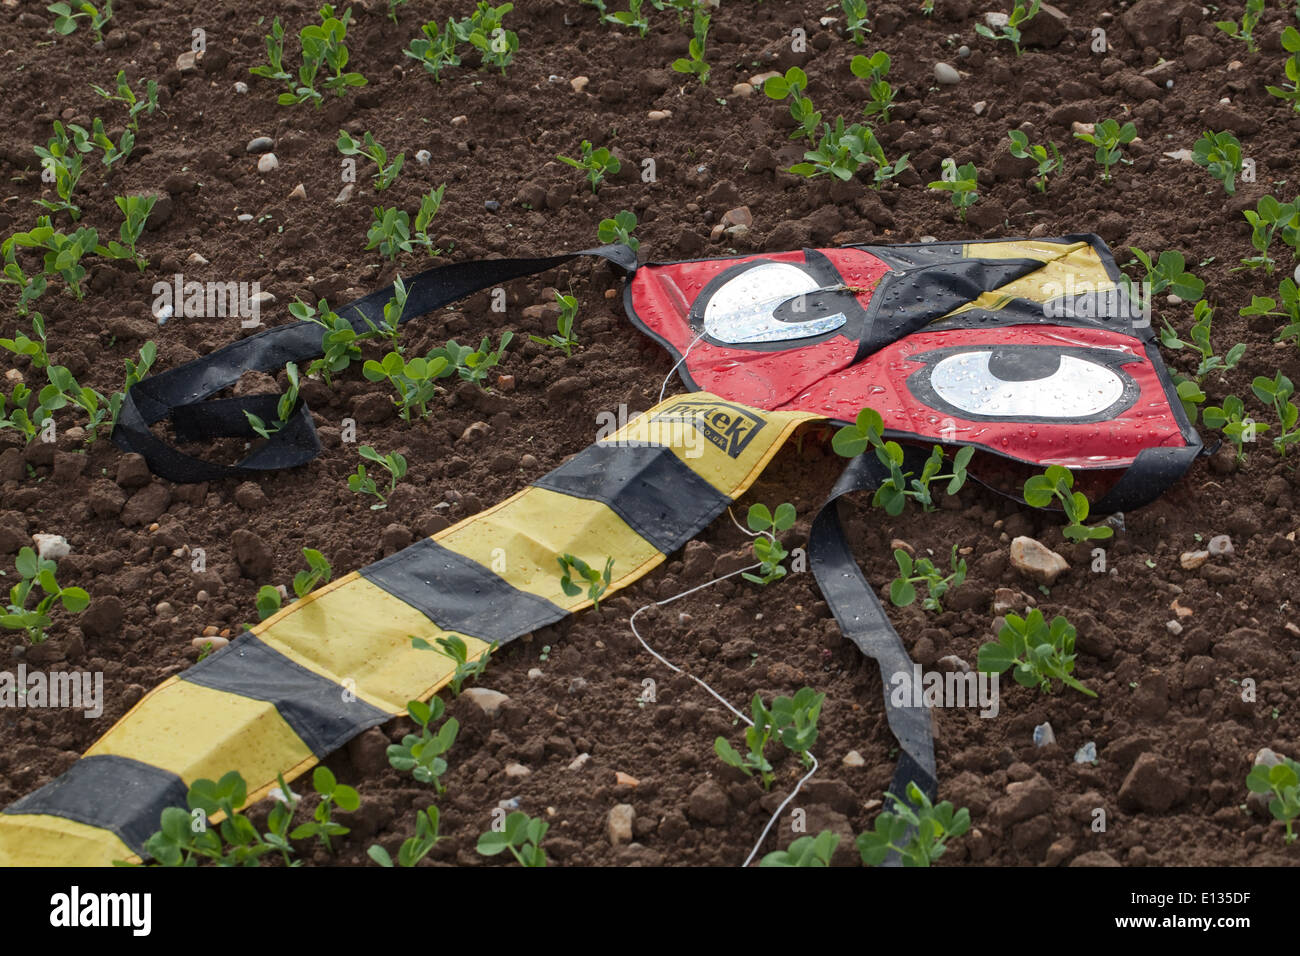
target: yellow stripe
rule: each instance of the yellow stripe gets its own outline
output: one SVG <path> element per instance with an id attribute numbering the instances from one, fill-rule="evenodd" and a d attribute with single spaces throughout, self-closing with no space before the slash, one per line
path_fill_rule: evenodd
<path id="1" fill-rule="evenodd" d="M 1115 288 L 1116 284 L 1110 277 L 1095 249 L 1086 242 L 1066 244 L 1025 241 L 1021 242 L 967 244 L 963 250 L 965 256 L 983 258 L 1029 258 L 1043 260 L 1042 266 L 1025 276 L 1007 283 L 993 291 L 983 293 L 974 300 L 951 311 L 944 318 L 973 309 L 998 310 L 1014 299 L 1045 303 L 1068 293 L 1106 292 Z"/>
<path id="2" fill-rule="evenodd" d="M 56 866 L 67 867 L 102 866 L 115 860 L 138 861 L 133 851 L 110 831 L 64 818 L 43 814 L 0 814 L 0 864 L 7 866 Z"/>

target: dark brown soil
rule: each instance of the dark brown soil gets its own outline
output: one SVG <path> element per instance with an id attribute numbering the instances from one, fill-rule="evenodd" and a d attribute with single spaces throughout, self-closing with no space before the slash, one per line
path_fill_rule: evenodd
<path id="1" fill-rule="evenodd" d="M 160 369 L 174 366 L 240 336 L 237 319 L 150 319 L 153 283 L 184 271 L 187 279 L 256 280 L 277 298 L 264 320 L 277 325 L 295 296 L 339 304 L 392 280 L 394 270 L 362 246 L 374 202 L 413 210 L 422 191 L 445 181 L 447 198 L 433 229 L 449 261 L 589 247 L 599 220 L 623 208 L 637 212 L 643 259 L 848 243 L 1099 232 L 1126 261 L 1125 246 L 1183 250 L 1216 307 L 1215 345 L 1249 344 L 1241 366 L 1205 385 L 1212 404 L 1278 369 L 1300 382 L 1297 348 L 1272 344 L 1276 322 L 1239 319 L 1236 310 L 1277 287 L 1257 272 L 1231 270 L 1250 249 L 1242 212 L 1264 194 L 1293 195 L 1300 117 L 1263 90 L 1282 79 L 1281 10 L 1267 12 L 1257 53 L 1218 33 L 1197 4 L 1144 0 L 1133 13 L 1089 0 L 1073 5 L 1064 41 L 1019 57 L 973 34 L 981 6 L 942 0 L 928 19 L 912 3 L 872 5 L 875 31 L 862 50 L 818 23 L 828 3 L 723 3 L 709 36 L 710 86 L 664 69 L 686 49 L 687 31 L 661 12 L 644 40 L 599 25 L 593 8 L 559 0 L 527 0 L 507 19 L 521 46 L 507 77 L 462 66 L 436 85 L 401 51 L 428 17 L 467 16 L 471 3 L 409 2 L 394 27 L 376 1 L 353 4 L 352 61 L 370 85 L 321 109 L 277 106 L 274 83 L 251 76 L 273 13 L 292 35 L 315 14 L 312 2 L 280 0 L 263 19 L 235 0 L 121 0 L 104 49 L 86 31 L 53 39 L 42 3 L 4 1 L 3 234 L 32 227 L 43 187 L 31 145 L 47 141 L 53 120 L 121 125 L 121 112 L 92 93 L 118 72 L 162 83 L 161 112 L 143 118 L 136 154 L 106 183 L 96 154 L 81 185 L 83 223 L 116 234 L 115 194 L 159 189 L 171 213 L 141 243 L 152 264 L 144 273 L 95 264 L 83 303 L 53 288 L 41 301 L 55 360 L 101 391 L 121 389 L 122 365 L 147 338 L 158 342 Z M 912 655 L 926 667 L 952 653 L 972 662 L 991 631 L 994 588 L 1023 589 L 1080 629 L 1079 674 L 1100 697 L 1005 688 L 998 720 L 950 710 L 935 712 L 941 796 L 970 808 L 978 832 L 956 843 L 944 862 L 1029 865 L 1112 860 L 1125 865 L 1295 864 L 1278 825 L 1246 809 L 1245 777 L 1258 748 L 1300 753 L 1300 639 L 1294 631 L 1296 463 L 1258 444 L 1240 469 L 1221 456 L 1201 462 L 1162 501 L 1127 518 L 1108 550 L 1109 574 L 1091 573 L 1088 551 L 1067 546 L 1051 518 L 969 485 L 952 508 L 893 520 L 855 500 L 848 530 L 871 583 L 887 588 L 894 537 L 941 556 L 957 543 L 973 571 L 944 614 L 890 611 Z M 6 567 L 32 532 L 64 533 L 74 546 L 59 575 L 96 599 L 86 618 L 58 618 L 52 641 L 24 652 L 28 665 L 103 671 L 107 704 L 100 720 L 54 711 L 0 711 L 0 803 L 7 803 L 54 778 L 152 686 L 197 659 L 191 640 L 209 626 L 233 634 L 254 618 L 258 581 L 240 576 L 229 535 L 244 527 L 267 543 L 275 565 L 269 583 L 288 584 L 306 546 L 321 549 L 341 574 L 504 498 L 595 440 L 597 412 L 650 406 L 671 363 L 626 322 L 609 273 L 582 263 L 509 286 L 507 314 L 492 312 L 486 292 L 407 328 L 417 349 L 511 329 L 520 335 L 503 368 L 514 388 L 452 390 L 419 425 L 398 421 L 359 371 L 305 391 L 327 448 L 315 463 L 261 480 L 262 499 L 234 481 L 140 491 L 120 453 L 104 438 L 84 448 L 63 411 L 58 449 L 0 431 L 1 461 L 0 554 Z M 502 799 L 549 820 L 548 851 L 560 864 L 738 865 L 800 768 L 787 758 L 771 794 L 725 770 L 711 751 L 714 736 L 741 737 L 730 716 L 685 678 L 674 678 L 635 645 L 629 613 L 738 566 L 747 539 L 724 517 L 657 572 L 602 607 L 503 649 L 481 683 L 512 697 L 494 722 L 464 698 L 449 704 L 465 727 L 451 755 L 437 862 L 482 865 L 473 845 Z M 838 822 L 858 833 L 870 824 L 895 762 L 876 669 L 841 637 L 809 574 L 794 574 L 766 590 L 730 580 L 638 619 L 650 642 L 736 703 L 809 685 L 826 692 L 816 783 L 800 802 L 811 828 Z M 793 177 L 785 106 L 729 91 L 755 73 L 802 63 L 819 110 L 853 119 L 866 95 L 847 67 L 852 54 L 889 50 L 900 102 L 881 136 L 890 157 L 908 151 L 916 169 L 884 192 Z M 326 761 L 365 801 L 333 862 L 361 865 L 375 840 L 394 850 L 434 793 L 387 766 L 382 747 L 405 730 L 396 720 Z M 799 545 L 840 467 L 819 428 L 784 450 L 743 503 L 793 501 L 802 516 L 789 541 Z M 407 454 L 412 470 L 388 511 L 374 512 L 344 485 L 358 458 L 337 431 L 346 416 L 359 419 L 358 441 Z M 350 202 L 337 206 L 340 126 L 408 154 L 402 178 L 381 198 L 362 180 Z M 1191 145 L 1206 126 L 1235 128 L 1260 172 L 1231 198 L 1201 168 L 1162 155 Z M 1108 186 L 1070 123 L 1132 118 L 1142 137 Z M 1075 566 L 1046 596 L 1007 566 L 1007 543 L 1019 533 L 1038 537 Z M 1030 140 L 1060 143 L 1067 169 L 1040 195 L 1006 153 L 1006 131 L 1030 123 Z M 582 348 L 570 359 L 525 339 L 554 331 L 536 309 L 552 286 L 578 295 Z M 947 156 L 979 166 L 981 201 L 965 225 L 942 196 L 925 188 Z M 595 194 L 555 154 L 576 155 L 583 138 L 619 151 L 625 171 Z M 754 212 L 753 231 L 728 248 L 707 239 L 720 214 L 743 203 Z M 1231 534 L 1236 554 L 1184 572 L 1178 555 L 1217 533 Z M 605 818 L 621 802 L 634 806 L 636 847 L 611 847 Z M 1023 812 L 1025 788 L 1005 788 L 1040 775 L 1051 787 L 1050 809 Z M 1129 771 L 1152 762 L 1173 803 L 1162 810 Z M 176 70 L 194 27 L 206 30 L 207 53 L 196 72 Z M 262 176 L 244 144 L 270 135 L 281 167 Z M 942 58 L 970 74 L 952 88 L 933 84 L 933 64 Z M 1161 304 L 1158 313 L 1186 332 L 1192 307 Z M 1191 612 L 1177 637 L 1166 628 L 1174 599 Z M 24 328 L 4 287 L 2 332 Z M 1036 749 L 1031 731 L 1046 719 L 1059 744 Z M 1092 27 L 1107 29 L 1110 54 L 1089 51 Z M 1162 57 L 1173 61 L 1159 86 L 1141 78 Z M 1085 741 L 1097 742 L 1097 766 L 1072 761 Z M 183 548 L 206 550 L 207 572 L 196 575 Z M 658 703 L 638 705 L 644 679 L 657 681 Z M 793 28 L 808 31 L 808 53 L 790 53 Z M 460 437 L 477 420 L 491 425 L 484 440 Z M 655 159 L 656 182 L 638 180 L 643 159 Z M 1091 830 L 1094 808 L 1106 809 L 1106 832 Z M 866 758 L 859 770 L 841 764 L 850 749 Z M 1245 680 L 1256 682 L 1257 702 L 1242 702 Z M 40 374 L 6 358 L 31 383 Z M 401 261 L 405 275 L 429 261 Z"/>

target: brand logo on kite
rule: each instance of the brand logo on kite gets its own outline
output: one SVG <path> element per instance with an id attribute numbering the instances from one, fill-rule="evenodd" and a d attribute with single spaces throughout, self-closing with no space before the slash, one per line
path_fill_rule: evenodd
<path id="1" fill-rule="evenodd" d="M 765 421 L 743 407 L 715 401 L 683 400 L 654 415 L 652 422 L 676 422 L 693 425 L 704 438 L 733 458 L 738 458 L 756 435 L 765 425 Z"/>

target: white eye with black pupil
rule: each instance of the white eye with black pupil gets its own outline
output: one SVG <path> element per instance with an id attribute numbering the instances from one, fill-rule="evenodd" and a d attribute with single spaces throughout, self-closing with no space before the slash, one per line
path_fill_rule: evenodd
<path id="1" fill-rule="evenodd" d="M 841 311 L 820 315 L 812 298 L 805 299 L 808 318 L 801 321 L 798 300 L 822 289 L 817 279 L 804 269 L 792 264 L 768 262 L 747 269 L 714 290 L 703 312 L 704 332 L 714 341 L 730 344 L 785 341 L 822 335 L 835 331 L 847 323 L 847 316 Z M 782 321 L 787 314 L 791 320 Z"/>
<path id="2" fill-rule="evenodd" d="M 934 394 L 948 405 L 962 412 L 982 417 L 1009 419 L 1024 418 L 1076 420 L 1098 416 L 1125 397 L 1126 381 L 1114 367 L 1086 358 L 1044 347 L 1007 353 L 990 350 L 960 352 L 940 359 L 930 369 L 929 382 Z"/>

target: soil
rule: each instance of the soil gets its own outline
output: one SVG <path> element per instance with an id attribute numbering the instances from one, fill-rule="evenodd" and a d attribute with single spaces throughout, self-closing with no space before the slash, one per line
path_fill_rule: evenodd
<path id="1" fill-rule="evenodd" d="M 349 48 L 370 84 L 320 108 L 277 106 L 275 83 L 251 75 L 270 23 L 234 0 L 121 0 L 102 49 L 85 28 L 55 39 L 43 3 L 3 1 L 3 233 L 32 227 L 43 188 L 31 145 L 47 141 L 53 120 L 121 126 L 124 111 L 93 94 L 117 74 L 161 81 L 160 112 L 144 117 L 133 157 L 107 180 L 96 152 L 79 189 L 85 224 L 116 233 L 114 195 L 153 190 L 163 197 L 142 243 L 149 269 L 93 264 L 84 302 L 53 289 L 40 300 L 55 361 L 104 393 L 121 388 L 123 363 L 152 338 L 167 369 L 241 336 L 238 319 L 151 319 L 156 280 L 258 281 L 277 298 L 263 321 L 281 323 L 294 296 L 340 304 L 390 281 L 396 270 L 362 249 L 373 203 L 415 210 L 420 193 L 445 181 L 447 199 L 432 228 L 448 262 L 493 255 L 538 255 L 593 245 L 597 222 L 623 208 L 637 212 L 642 258 L 664 259 L 831 244 L 1099 232 L 1114 248 L 1182 249 L 1216 307 L 1215 345 L 1248 344 L 1240 366 L 1205 383 L 1211 404 L 1278 370 L 1300 382 L 1300 353 L 1273 343 L 1276 319 L 1239 319 L 1237 309 L 1277 288 L 1258 271 L 1232 271 L 1251 246 L 1241 212 L 1267 193 L 1291 197 L 1300 118 L 1263 88 L 1282 79 L 1282 10 L 1266 11 L 1257 54 L 1218 32 L 1196 3 L 1073 4 L 1063 39 L 1019 56 L 974 34 L 981 6 L 940 0 L 929 18 L 914 3 L 872 5 L 874 32 L 861 49 L 819 22 L 827 3 L 722 3 L 709 36 L 710 85 L 665 69 L 686 51 L 689 28 L 658 12 L 645 39 L 599 24 L 593 7 L 557 0 L 527 0 L 506 18 L 520 49 L 506 76 L 464 65 L 436 84 L 401 52 L 425 19 L 468 15 L 469 3 L 409 2 L 395 27 L 379 2 L 354 3 Z M 942 864 L 1294 865 L 1278 824 L 1246 806 L 1245 777 L 1260 747 L 1300 756 L 1300 638 L 1294 630 L 1297 511 L 1296 451 L 1281 459 L 1260 442 L 1238 468 L 1225 451 L 1201 461 L 1160 502 L 1131 515 L 1106 549 L 1107 573 L 1092 573 L 1089 549 L 1066 545 L 1054 519 L 971 484 L 941 510 L 890 519 L 860 499 L 847 507 L 849 537 L 871 583 L 887 590 L 893 538 L 942 557 L 956 543 L 972 571 L 943 614 L 890 608 L 911 655 L 927 668 L 949 654 L 972 662 L 991 633 L 994 589 L 1024 590 L 1049 614 L 1065 614 L 1080 630 L 1078 672 L 1099 698 L 1004 685 L 998 720 L 955 709 L 934 712 L 941 796 L 971 810 L 977 832 L 955 842 Z M 305 389 L 326 449 L 312 465 L 260 480 L 178 487 L 150 477 L 103 438 L 86 446 L 63 411 L 58 445 L 23 445 L 0 430 L 0 556 L 7 565 L 32 532 L 65 534 L 73 546 L 58 575 L 95 597 L 85 616 L 59 615 L 48 643 L 15 651 L 8 664 L 103 671 L 107 706 L 98 721 L 64 711 L 0 711 L 0 804 L 53 779 L 152 686 L 196 661 L 191 641 L 209 627 L 234 635 L 253 618 L 257 587 L 235 564 L 230 533 L 247 528 L 269 549 L 273 583 L 288 584 L 306 546 L 320 549 L 341 574 L 504 498 L 594 441 L 597 412 L 652 405 L 671 363 L 623 317 L 614 276 L 578 263 L 510 286 L 503 316 L 483 293 L 407 327 L 406 342 L 420 349 L 514 329 L 518 337 L 492 393 L 452 389 L 421 424 L 401 422 L 358 371 Z M 744 860 L 773 808 L 801 771 L 796 759 L 779 760 L 773 792 L 724 768 L 712 752 L 714 737 L 741 738 L 731 716 L 686 678 L 672 676 L 635 645 L 628 614 L 740 565 L 746 538 L 724 516 L 657 572 L 592 611 L 503 648 L 480 683 L 511 697 L 493 720 L 462 696 L 448 707 L 462 722 L 443 798 L 387 766 L 382 748 L 408 729 L 402 719 L 371 731 L 325 762 L 364 796 L 335 857 L 306 851 L 313 862 L 362 865 L 372 841 L 396 850 L 418 807 L 441 805 L 444 837 L 428 862 L 496 866 L 473 851 L 495 805 L 508 799 L 552 824 L 545 846 L 557 865 L 735 865 Z M 729 580 L 637 619 L 651 644 L 736 703 L 809 685 L 826 692 L 815 782 L 799 801 L 810 828 L 860 832 L 871 824 L 895 763 L 876 669 L 841 637 L 810 575 L 795 573 L 765 590 Z M 891 53 L 899 105 L 879 134 L 890 158 L 907 151 L 915 168 L 889 189 L 804 180 L 780 171 L 797 157 L 784 105 L 729 91 L 755 74 L 801 63 L 817 108 L 852 120 L 867 97 L 848 60 L 879 48 Z M 787 543 L 798 546 L 840 468 L 820 427 L 788 445 L 741 503 L 793 501 L 801 516 Z M 346 417 L 358 419 L 358 441 L 407 455 L 412 469 L 387 511 L 373 511 L 344 485 L 358 459 L 338 434 Z M 371 133 L 408 162 L 395 186 L 378 197 L 361 173 L 353 198 L 339 205 L 338 129 Z M 1259 173 L 1229 198 L 1202 168 L 1162 155 L 1191 145 L 1205 128 L 1236 130 Z M 1141 135 L 1108 185 L 1070 123 L 1131 118 Z M 1061 551 L 1074 567 L 1044 595 L 1007 565 L 1008 541 L 1022 533 Z M 1040 194 L 1004 148 L 1009 128 L 1061 144 L 1067 168 Z M 946 156 L 979 166 L 980 202 L 962 224 L 943 195 L 926 189 Z M 580 348 L 571 359 L 526 339 L 553 331 L 549 286 L 578 296 Z M 595 194 L 555 154 L 577 155 L 582 139 L 616 149 L 625 167 Z M 1230 534 L 1235 553 L 1185 572 L 1178 557 L 1213 535 Z M 708 239 L 722 212 L 742 204 L 754 213 L 751 232 L 724 245 Z M 612 846 L 606 816 L 624 802 L 635 808 L 634 846 Z M 313 2 L 282 0 L 273 6 L 290 36 L 315 16 Z M 263 176 L 245 143 L 270 135 L 280 167 Z M 200 26 L 208 48 L 196 70 L 175 66 Z M 1192 306 L 1158 302 L 1158 315 L 1186 333 Z M 933 83 L 938 59 L 967 73 L 955 87 Z M 4 334 L 25 327 L 3 287 Z M 1036 748 L 1032 729 L 1049 720 L 1058 743 Z M 1091 52 L 1092 28 L 1106 29 L 1109 53 Z M 1088 740 L 1098 748 L 1095 766 L 1072 759 Z M 656 681 L 657 703 L 639 705 L 645 679 Z M 791 52 L 793 28 L 807 31 L 807 52 Z M 461 437 L 474 421 L 488 422 L 486 438 Z M 1166 354 L 1172 368 L 1189 369 L 1187 352 Z M 644 159 L 654 159 L 655 181 L 640 181 Z M 4 365 L 37 380 L 24 358 Z M 403 257 L 405 275 L 429 263 Z"/>

